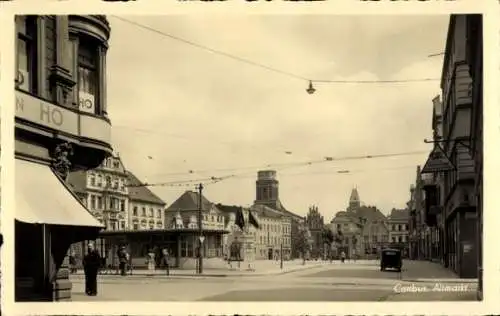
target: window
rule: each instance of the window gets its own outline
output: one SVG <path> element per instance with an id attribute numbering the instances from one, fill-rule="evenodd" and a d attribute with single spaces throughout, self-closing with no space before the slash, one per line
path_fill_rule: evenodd
<path id="1" fill-rule="evenodd" d="M 97 199 L 98 210 L 99 208 L 100 210 L 103 209 L 103 200 L 101 196 L 98 196 Z"/>
<path id="2" fill-rule="evenodd" d="M 105 186 L 107 187 L 111 187 L 111 178 L 110 176 L 106 176 L 106 181 Z"/>
<path id="3" fill-rule="evenodd" d="M 149 217 L 154 217 L 154 212 L 153 208 L 150 208 L 149 211 Z"/>
<path id="4" fill-rule="evenodd" d="M 93 210 L 97 209 L 96 208 L 96 196 L 94 195 L 92 195 L 90 196 L 91 200 L 91 204 L 90 202 L 91 208 Z"/>
<path id="5" fill-rule="evenodd" d="M 119 167 L 120 166 L 118 161 L 114 161 L 113 164 L 113 168 L 118 169 Z"/>
<path id="6" fill-rule="evenodd" d="M 144 207 L 142 207 L 142 216 L 144 216 L 145 218 L 146 214 L 146 208 Z"/>
<path id="7" fill-rule="evenodd" d="M 125 210 L 125 200 L 121 200 L 120 205 L 120 211 L 124 212 Z"/>
<path id="8" fill-rule="evenodd" d="M 396 237 L 392 237 L 392 242 L 395 243 L 396 241 Z"/>
<path id="9" fill-rule="evenodd" d="M 159 210 L 158 208 L 157 213 L 157 218 L 161 218 L 162 216 L 162 214 L 160 213 L 162 213 L 160 208 Z"/>
<path id="10" fill-rule="evenodd" d="M 138 216 L 138 208 L 139 207 L 135 206 L 133 208 L 133 216 Z"/>
<path id="11" fill-rule="evenodd" d="M 91 186 L 95 186 L 96 185 L 96 181 L 95 176 L 96 175 L 92 174 L 90 176 L 90 182 Z"/>
<path id="12" fill-rule="evenodd" d="M 78 89 L 79 109 L 84 112 L 96 114 L 98 107 L 98 86 L 99 79 L 98 70 L 98 46 L 94 41 L 81 36 L 78 49 Z"/>
<path id="13" fill-rule="evenodd" d="M 102 186 L 102 177 L 103 176 L 99 175 L 97 177 L 97 186 L 100 187 Z"/>
<path id="14" fill-rule="evenodd" d="M 402 242 L 402 238 L 400 235 L 398 238 L 398 242 L 402 243 L 400 242 Z"/>
<path id="15" fill-rule="evenodd" d="M 125 221 L 121 221 L 121 229 L 124 230 L 125 228 Z"/>
<path id="16" fill-rule="evenodd" d="M 36 51 L 37 47 L 36 38 L 37 32 L 36 17 L 32 16 L 18 16 L 16 19 L 16 26 L 18 34 L 17 39 L 17 70 L 16 87 L 30 93 L 36 93 L 37 91 L 36 87 L 37 79 Z"/>

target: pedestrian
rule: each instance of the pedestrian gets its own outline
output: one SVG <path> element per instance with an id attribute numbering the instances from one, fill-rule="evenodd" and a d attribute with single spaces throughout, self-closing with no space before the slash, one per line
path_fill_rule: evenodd
<path id="1" fill-rule="evenodd" d="M 97 296 L 97 277 L 98 273 L 101 263 L 101 259 L 98 253 L 94 248 L 94 244 L 89 242 L 87 251 L 88 250 L 87 254 L 83 257 L 83 264 L 85 276 L 85 293 L 90 296 Z"/>
<path id="2" fill-rule="evenodd" d="M 344 251 L 342 251 L 341 254 L 341 262 L 344 263 L 345 261 L 346 255 Z"/>
<path id="3" fill-rule="evenodd" d="M 154 249 L 150 249 L 147 255 L 147 259 L 148 269 L 150 274 L 154 274 L 155 268 L 155 254 L 153 250 Z"/>
<path id="4" fill-rule="evenodd" d="M 76 273 L 76 256 L 74 251 L 72 250 L 71 250 L 69 255 L 70 273 L 72 274 Z"/>
<path id="5" fill-rule="evenodd" d="M 165 248 L 161 251 L 163 251 L 163 264 L 166 271 L 167 277 L 169 274 L 169 250 L 166 248 Z"/>
<path id="6" fill-rule="evenodd" d="M 117 257 L 118 255 L 119 264 L 119 268 L 121 276 L 125 276 L 126 274 L 127 259 L 127 255 L 126 250 L 124 246 L 121 246 L 118 250 Z"/>

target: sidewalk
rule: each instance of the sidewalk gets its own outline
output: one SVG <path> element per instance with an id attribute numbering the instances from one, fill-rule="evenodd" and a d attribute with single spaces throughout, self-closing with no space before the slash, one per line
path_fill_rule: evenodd
<path id="1" fill-rule="evenodd" d="M 260 261 L 251 262 L 252 271 L 248 269 L 248 262 L 241 262 L 239 269 L 237 263 L 233 263 L 233 268 L 231 268 L 226 263 L 225 267 L 215 268 L 205 268 L 202 274 L 198 274 L 196 270 L 174 269 L 170 269 L 170 277 L 220 277 L 243 276 L 254 276 L 277 275 L 306 270 L 324 266 L 324 265 L 331 264 L 327 261 L 306 261 L 305 265 L 303 265 L 301 260 L 287 261 L 283 263 L 283 269 L 281 269 L 279 262 L 267 260 Z M 148 270 L 141 269 L 139 270 L 133 270 L 131 274 L 127 274 L 127 276 L 132 276 L 142 277 L 146 276 L 167 277 L 165 269 L 158 269 L 152 272 Z M 120 276 L 114 271 L 107 274 L 100 274 L 99 277 L 107 277 Z M 83 275 L 83 270 L 78 270 L 76 275 Z"/>
<path id="2" fill-rule="evenodd" d="M 469 284 L 478 282 L 477 278 L 473 279 L 462 279 L 457 276 L 454 272 L 446 268 L 439 263 L 428 261 L 405 260 L 403 263 L 402 279 L 407 282 L 440 283 L 465 283 Z"/>

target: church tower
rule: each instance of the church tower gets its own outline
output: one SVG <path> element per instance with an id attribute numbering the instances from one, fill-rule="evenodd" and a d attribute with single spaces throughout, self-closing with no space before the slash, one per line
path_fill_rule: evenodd
<path id="1" fill-rule="evenodd" d="M 255 204 L 263 204 L 272 208 L 277 209 L 279 206 L 279 195 L 278 191 L 279 185 L 276 174 L 276 171 L 272 170 L 265 170 L 261 171 L 258 171 L 258 177 L 256 183 L 256 197 Z"/>
<path id="2" fill-rule="evenodd" d="M 348 211 L 354 211 L 360 208 L 361 204 L 360 197 L 359 199 L 359 194 L 356 187 L 355 186 L 352 190 L 351 195 L 349 200 L 349 204 Z"/>

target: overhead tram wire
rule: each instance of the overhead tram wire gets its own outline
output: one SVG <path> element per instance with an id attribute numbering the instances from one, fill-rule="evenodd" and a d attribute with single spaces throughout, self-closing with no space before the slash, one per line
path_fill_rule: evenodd
<path id="1" fill-rule="evenodd" d="M 282 70 L 262 64 L 257 62 L 215 49 L 182 38 L 154 28 L 128 19 L 114 15 L 111 16 L 121 21 L 155 33 L 160 35 L 186 44 L 206 51 L 232 59 L 244 63 L 283 75 L 311 83 L 353 84 L 381 84 L 404 83 L 429 82 L 430 81 L 440 81 L 440 78 L 405 79 L 383 80 L 323 80 L 306 78 L 306 77 Z"/>
<path id="2" fill-rule="evenodd" d="M 323 160 L 312 161 L 297 163 L 294 164 L 294 166 L 305 166 L 314 164 L 335 162 L 339 161 L 383 158 L 402 156 L 410 155 L 423 154 L 428 154 L 428 151 L 415 151 L 411 152 L 407 152 L 387 154 L 366 155 L 360 156 L 349 156 L 336 158 L 332 157 L 327 157 Z M 149 183 L 144 183 L 140 185 L 130 185 L 133 186 L 145 186 L 149 187 L 156 186 L 182 186 L 183 184 L 196 183 L 206 181 L 214 181 L 219 182 L 231 178 L 237 178 L 241 176 L 246 176 L 255 173 L 255 169 L 254 171 L 237 174 L 231 174 L 217 177 L 213 176 L 199 179 L 181 180 L 167 182 Z M 277 164 L 274 165 L 267 165 L 263 168 L 272 168 L 276 169 Z M 289 165 L 289 169 L 293 167 Z"/>
<path id="3" fill-rule="evenodd" d="M 199 179 L 188 180 L 179 182 L 171 181 L 173 182 L 155 183 L 145 183 L 141 185 L 128 185 L 131 187 L 145 186 L 152 187 L 189 187 L 194 186 L 201 182 L 204 186 L 209 185 L 215 184 L 229 179 L 237 179 L 254 178 L 255 175 L 243 174 L 241 175 L 233 175 L 221 177 L 219 178 L 215 177 Z M 412 169 L 417 168 L 413 165 L 409 166 L 403 166 L 382 168 L 366 169 L 342 170 L 337 170 L 334 172 L 303 172 L 287 174 L 282 174 L 282 176 L 286 176 L 315 175 L 349 175 L 362 173 L 374 171 L 388 171 L 395 170 Z"/>

